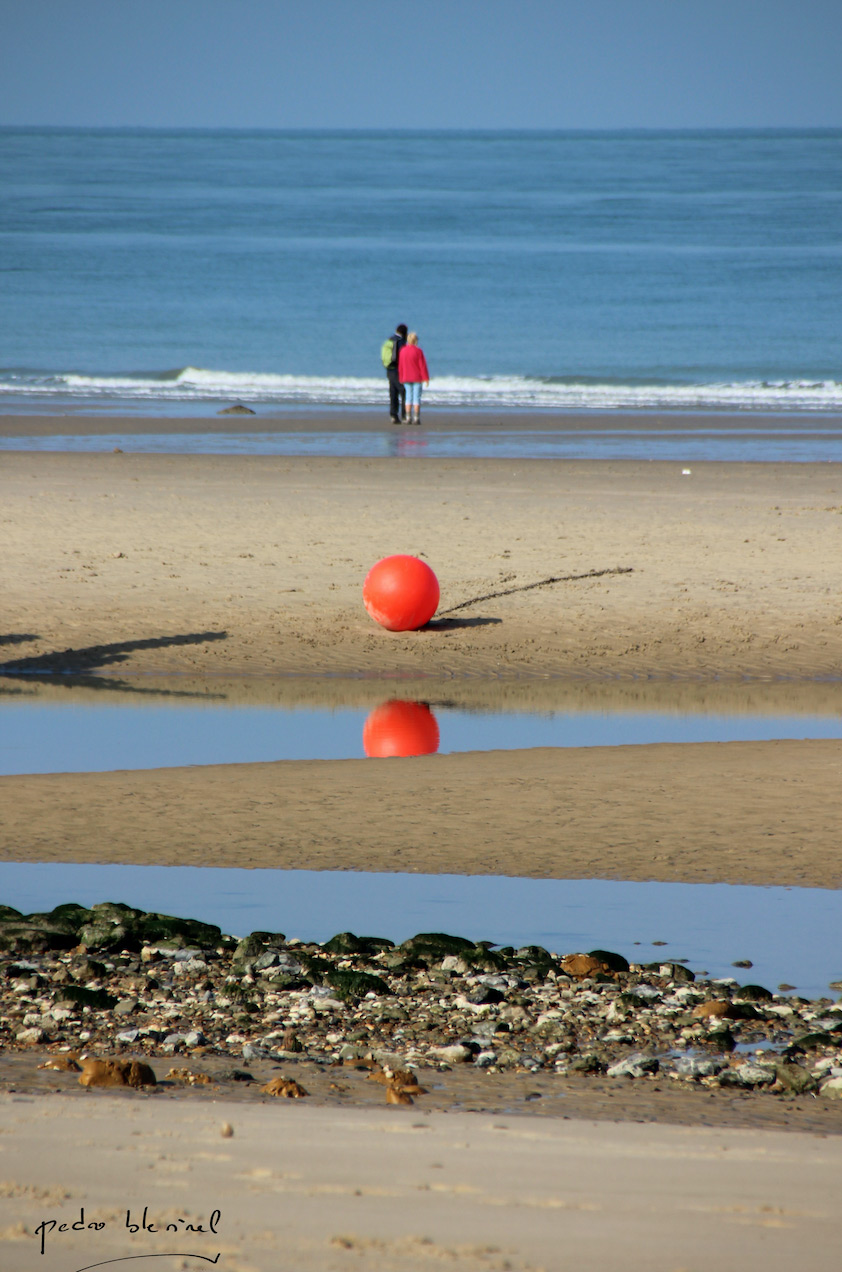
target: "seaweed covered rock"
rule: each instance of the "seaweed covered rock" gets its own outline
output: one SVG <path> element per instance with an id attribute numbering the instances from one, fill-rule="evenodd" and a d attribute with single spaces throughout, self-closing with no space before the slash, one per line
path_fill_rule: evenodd
<path id="1" fill-rule="evenodd" d="M 361 998 L 370 992 L 379 995 L 390 995 L 392 991 L 387 983 L 379 976 L 363 972 L 336 969 L 325 973 L 324 982 L 334 990 L 338 998 L 351 1000 Z"/>
<path id="2" fill-rule="evenodd" d="M 372 937 L 358 937 L 350 932 L 343 932 L 336 935 L 322 945 L 322 949 L 326 952 L 332 954 L 356 954 L 374 957 L 384 950 L 394 949 L 394 943 L 386 938 Z"/>
<path id="3" fill-rule="evenodd" d="M 136 931 L 144 943 L 153 944 L 161 948 L 172 948 L 195 947 L 203 949 L 215 947 L 223 936 L 218 926 L 191 919 L 184 919 L 154 912 L 143 915 L 137 923 Z"/>
<path id="4" fill-rule="evenodd" d="M 65 951 L 73 948 L 78 942 L 75 932 L 58 923 L 53 922 L 50 915 L 22 915 L 8 907 L 3 907 L 7 912 L 0 915 L 0 952 L 7 954 L 47 953 L 51 951 Z"/>
<path id="5" fill-rule="evenodd" d="M 463 955 L 476 949 L 475 943 L 464 938 L 443 933 L 422 933 L 410 938 L 399 946 L 398 951 L 406 961 L 416 961 L 427 964 L 438 961 L 449 955 Z"/>

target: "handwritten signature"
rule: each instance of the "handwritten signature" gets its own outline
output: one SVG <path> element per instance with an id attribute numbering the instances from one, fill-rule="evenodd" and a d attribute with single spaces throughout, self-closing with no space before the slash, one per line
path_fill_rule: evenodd
<path id="1" fill-rule="evenodd" d="M 163 1223 L 150 1218 L 148 1206 L 144 1206 L 141 1214 L 133 1214 L 130 1208 L 125 1211 L 125 1221 L 120 1228 L 132 1235 L 172 1233 L 218 1234 L 222 1216 L 219 1208 L 212 1211 L 206 1224 L 180 1217 L 176 1220 Z M 35 1228 L 35 1235 L 40 1238 L 40 1254 L 45 1255 L 48 1236 L 70 1232 L 80 1232 L 99 1233 L 111 1225 L 105 1220 L 86 1220 L 84 1207 L 80 1207 L 79 1219 L 71 1222 L 52 1218 L 42 1220 Z M 175 1255 L 155 1254 L 139 1254 L 110 1259 L 90 1264 L 76 1272 L 87 1272 L 88 1268 L 99 1267 L 132 1259 L 158 1257 L 188 1257 L 216 1264 L 221 1254 L 211 1257 L 180 1251 Z"/>

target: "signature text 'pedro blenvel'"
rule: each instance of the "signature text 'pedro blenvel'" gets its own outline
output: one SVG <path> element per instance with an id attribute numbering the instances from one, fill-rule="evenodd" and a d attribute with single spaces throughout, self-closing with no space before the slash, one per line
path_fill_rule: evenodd
<path id="1" fill-rule="evenodd" d="M 218 1208 L 211 1212 L 207 1224 L 181 1218 L 163 1224 L 149 1219 L 148 1206 L 144 1206 L 142 1215 L 133 1215 L 131 1209 L 126 1210 L 125 1223 L 118 1226 L 132 1234 L 178 1233 L 217 1234 L 221 1220 L 221 1212 Z M 35 1227 L 35 1235 L 39 1237 L 41 1254 L 45 1253 L 47 1237 L 55 1233 L 78 1232 L 100 1232 L 108 1226 L 107 1222 L 94 1220 L 86 1221 L 84 1207 L 80 1207 L 79 1219 L 71 1222 L 54 1219 L 44 1219 Z"/>

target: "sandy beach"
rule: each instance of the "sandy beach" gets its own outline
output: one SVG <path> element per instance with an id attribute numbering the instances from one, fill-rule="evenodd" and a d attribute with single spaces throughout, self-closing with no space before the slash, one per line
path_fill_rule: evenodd
<path id="1" fill-rule="evenodd" d="M 723 697 L 790 710 L 835 709 L 842 655 L 838 576 L 842 522 L 842 471 L 834 464 L 678 464 L 599 461 L 335 459 L 136 454 L 4 452 L 0 461 L 3 692 L 63 697 L 62 672 L 84 677 L 89 696 L 112 686 L 189 690 L 209 683 L 245 702 L 266 676 L 283 677 L 279 700 L 355 702 L 376 679 L 393 695 L 479 704 L 503 695 L 549 709 L 563 700 L 632 706 L 641 700 L 714 706 Z M 388 1108 L 261 1100 L 72 1091 L 64 1075 L 44 1085 L 6 1065 L 0 1098 L 0 1223 L 8 1272 L 69 1268 L 170 1250 L 174 1269 L 218 1264 L 236 1272 L 302 1269 L 557 1269 L 563 1256 L 593 1270 L 616 1265 L 676 1272 L 710 1262 L 831 1270 L 838 1261 L 839 1120 L 833 1103 L 816 1119 L 812 1095 L 790 1104 L 751 1092 L 718 1093 L 714 1128 L 704 1090 L 659 1092 L 584 1079 L 541 1111 L 510 1105 L 522 1076 L 502 1073 L 493 1114 L 444 1107 Z M 4 860 L 128 862 L 592 877 L 839 888 L 838 797 L 842 742 L 778 741 L 471 753 L 397 762 L 323 761 L 0 778 L 0 855 Z M 395 551 L 423 555 L 442 582 L 440 613 L 424 631 L 396 636 L 373 625 L 361 605 L 361 583 L 371 563 Z M 175 1247 L 126 1229 L 126 1208 L 172 1219 L 224 1211 L 220 1230 Z M 72 419 L 90 433 L 207 429 L 208 422 Z M 43 1257 L 33 1257 L 39 1221 L 80 1217 L 106 1227 L 52 1236 Z M 62 433 L 68 421 L 1 417 L 5 435 Z M 401 845 L 395 847 L 394 808 L 401 808 Z M 76 1145 L 72 1168 L 55 1148 Z M 325 427 L 309 415 L 294 427 Z"/>
<path id="2" fill-rule="evenodd" d="M 0 1204 L 6 1272 L 67 1272 L 106 1260 L 172 1252 L 159 1266 L 194 1270 L 214 1262 L 232 1272 L 305 1268 L 325 1272 L 364 1267 L 379 1272 L 418 1272 L 449 1265 L 475 1272 L 551 1272 L 570 1263 L 592 1272 L 622 1264 L 635 1272 L 675 1272 L 714 1260 L 724 1267 L 750 1266 L 760 1259 L 773 1272 L 784 1272 L 796 1262 L 814 1272 L 834 1272 L 841 1236 L 837 1201 L 842 1139 L 767 1131 L 734 1131 L 434 1113 L 398 1108 L 340 1114 L 287 1101 L 247 1108 L 240 1104 L 159 1101 L 158 1097 L 17 1100 L 1 1096 L 4 1182 Z M 73 1156 L 56 1154 L 56 1142 L 73 1138 Z M 71 1231 L 83 1211 L 83 1229 Z"/>
<path id="3" fill-rule="evenodd" d="M 836 676 L 842 661 L 842 628 L 836 591 L 842 500 L 842 475 L 835 465 L 695 464 L 689 476 L 672 463 L 475 460 L 354 460 L 178 455 L 15 453 L 4 453 L 0 475 L 3 516 L 4 638 L 9 659 L 45 658 L 42 667 L 79 671 L 275 674 L 713 678 Z M 443 589 L 439 613 L 426 630 L 408 635 L 388 633 L 372 624 L 359 602 L 362 579 L 377 558 L 400 551 L 421 555 L 434 567 Z M 570 581 L 535 587 L 544 579 L 569 577 Z"/>

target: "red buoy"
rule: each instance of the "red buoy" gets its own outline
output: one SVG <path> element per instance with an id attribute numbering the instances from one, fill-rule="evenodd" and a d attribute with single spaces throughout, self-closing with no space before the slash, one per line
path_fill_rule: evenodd
<path id="1" fill-rule="evenodd" d="M 436 753 L 439 745 L 439 728 L 435 717 L 427 704 L 403 700 L 392 700 L 384 703 L 371 712 L 365 722 L 363 730 L 363 744 L 366 755 L 373 758 L 409 757 Z"/>
<path id="2" fill-rule="evenodd" d="M 392 631 L 406 631 L 419 629 L 431 619 L 439 603 L 440 589 L 436 575 L 428 565 L 417 557 L 399 554 L 384 558 L 373 566 L 366 577 L 363 587 L 363 598 L 366 610 L 377 623 Z"/>

